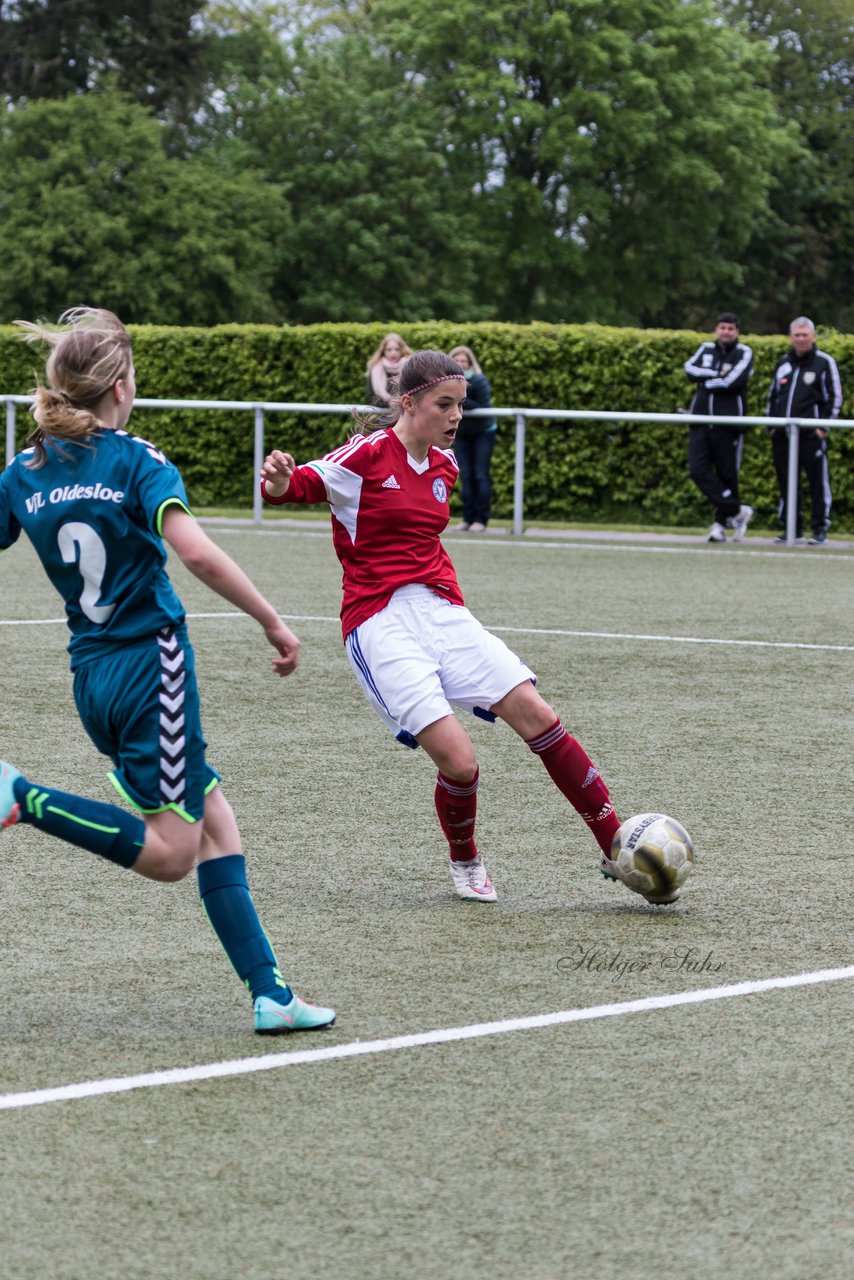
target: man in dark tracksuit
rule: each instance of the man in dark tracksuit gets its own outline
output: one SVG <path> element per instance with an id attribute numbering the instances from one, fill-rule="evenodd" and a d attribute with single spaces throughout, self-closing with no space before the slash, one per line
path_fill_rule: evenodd
<path id="1" fill-rule="evenodd" d="M 743 429 L 737 422 L 746 413 L 746 387 L 753 374 L 753 354 L 750 348 L 739 341 L 739 319 L 734 313 L 724 312 L 717 317 L 714 341 L 704 342 L 684 367 L 686 375 L 696 386 L 689 408 L 690 413 L 721 417 L 721 423 L 704 423 L 689 427 L 689 475 L 715 508 L 715 517 L 708 538 L 710 542 L 726 542 L 726 527 L 734 529 L 733 541 L 741 542 L 754 509 L 740 502 L 738 481 L 743 445 Z"/>
<path id="2" fill-rule="evenodd" d="M 838 417 L 843 398 L 838 366 L 833 358 L 816 347 L 814 323 L 806 317 L 798 317 L 790 326 L 791 349 L 778 361 L 770 386 L 767 413 L 769 417 L 792 418 L 817 418 L 828 425 L 799 428 L 798 449 L 799 468 L 805 472 L 810 491 L 812 536 L 809 540 L 810 545 L 822 545 L 827 541 L 831 496 L 827 460 L 827 437 L 830 419 Z M 779 511 L 784 528 L 787 520 L 786 505 L 788 481 L 789 438 L 785 427 L 771 428 L 773 458 L 781 496 Z M 799 489 L 797 501 L 796 537 L 803 537 L 803 508 Z M 785 535 L 775 541 L 786 542 Z"/>

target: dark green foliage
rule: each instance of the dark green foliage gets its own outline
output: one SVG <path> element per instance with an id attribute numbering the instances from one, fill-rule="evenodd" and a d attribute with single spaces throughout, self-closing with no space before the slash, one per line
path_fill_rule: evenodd
<path id="1" fill-rule="evenodd" d="M 775 173 L 799 151 L 796 129 L 781 126 L 769 86 L 771 51 L 722 22 L 710 0 L 612 0 L 607 6 L 584 0 L 494 0 L 486 9 L 472 0 L 325 0 L 319 5 L 277 5 L 278 29 L 269 13 L 244 7 L 224 19 L 211 72 L 217 109 L 199 112 L 188 132 L 198 131 L 198 145 L 261 171 L 286 190 L 292 224 L 273 293 L 282 321 L 371 321 L 392 305 L 400 318 L 460 317 L 465 319 L 691 326 L 703 322 L 709 298 L 730 300 L 744 273 L 744 248 L 756 223 L 765 220 Z"/>
<path id="2" fill-rule="evenodd" d="M 485 8 L 471 0 L 323 0 L 237 0 L 214 4 L 184 0 L 21 0 L 0 6 L 0 90 L 5 108 L 0 141 L 0 170 L 8 176 L 0 202 L 0 321 L 26 308 L 55 312 L 85 294 L 114 307 L 131 321 L 164 324 L 371 322 L 390 308 L 400 317 L 705 326 L 710 307 L 733 307 L 756 331 L 777 333 L 801 312 L 828 326 L 851 330 L 854 289 L 854 155 L 850 122 L 853 80 L 851 0 L 560 0 L 494 0 Z"/>
<path id="3" fill-rule="evenodd" d="M 457 184 L 472 184 L 488 256 L 482 269 L 483 295 L 491 304 L 487 315 L 517 320 L 596 321 L 613 324 L 695 324 L 712 296 L 726 295 L 742 276 L 741 256 L 754 221 L 765 213 L 771 171 L 798 147 L 794 137 L 778 125 L 773 97 L 766 88 L 769 52 L 720 20 L 709 0 L 612 0 L 608 3 L 495 0 L 485 8 L 471 0 L 438 6 L 430 0 L 374 0 L 369 11 L 369 31 L 398 54 L 398 60 L 452 125 Z"/>
<path id="4" fill-rule="evenodd" d="M 201 83 L 211 38 L 194 29 L 193 20 L 206 5 L 195 0 L 125 0 L 121 6 L 109 0 L 19 0 L 0 7 L 0 93 L 14 101 L 56 98 L 118 84 L 128 96 L 159 111 L 187 103 Z"/>
<path id="5" fill-rule="evenodd" d="M 33 313 L 51 315 L 93 297 L 132 323 L 156 315 L 161 323 L 187 325 L 280 318 L 269 291 L 277 268 L 279 239 L 287 233 L 288 217 L 282 190 L 246 169 L 238 178 L 209 159 L 175 160 L 165 153 L 165 131 L 146 109 L 115 93 L 98 93 L 34 103 L 7 113 L 0 129 L 0 171 L 12 175 L 0 202 L 0 314 L 5 322 Z"/>
<path id="6" fill-rule="evenodd" d="M 222 326 L 208 330 L 142 326 L 133 329 L 139 395 L 148 398 L 362 404 L 366 361 L 387 329 L 399 329 L 413 348 L 472 345 L 492 384 L 494 405 L 672 413 L 688 404 L 690 387 L 681 367 L 704 335 L 682 331 L 616 329 L 599 326 L 520 326 L 492 323 L 462 325 L 438 322 L 409 325 Z M 529 419 L 527 424 L 525 519 L 621 521 L 677 525 L 706 523 L 709 508 L 686 474 L 687 425 L 597 423 L 573 425 Z M 158 443 L 182 469 L 194 505 L 250 505 L 253 491 L 253 415 L 231 411 L 135 411 L 133 428 Z M 266 417 L 266 445 L 285 447 L 301 461 L 322 455 L 357 429 L 346 410 L 339 415 L 269 413 Z M 777 491 L 768 440 L 762 428 L 748 429 L 742 474 L 744 495 L 757 509 L 756 525 L 770 527 L 776 519 Z M 834 530 L 854 529 L 854 433 L 841 430 L 831 436 Z M 38 353 L 23 346 L 12 329 L 0 329 L 0 389 L 25 394 L 34 384 Z M 501 419 L 494 460 L 495 516 L 513 514 L 514 419 Z M 747 336 L 757 359 L 748 405 L 751 414 L 761 416 L 774 361 L 787 345 L 786 337 Z M 854 382 L 854 338 L 824 333 L 818 342 L 839 361 L 848 414 Z M 19 414 L 19 444 L 23 442 L 26 414 Z"/>
<path id="7" fill-rule="evenodd" d="M 217 110 L 201 114 L 196 126 L 203 151 L 233 169 L 255 168 L 286 192 L 291 228 L 276 241 L 280 256 L 273 291 L 278 310 L 275 319 L 300 322 L 369 321 L 382 314 L 392 297 L 398 314 L 423 317 L 452 314 L 481 319 L 491 313 L 476 266 L 484 229 L 471 197 L 471 178 L 459 182 L 445 116 L 423 86 L 412 85 L 397 60 L 378 47 L 372 30 L 333 41 L 303 32 L 292 41 L 281 41 L 261 21 L 248 19 L 219 43 Z"/>
<path id="8" fill-rule="evenodd" d="M 854 170 L 854 134 L 850 124 L 854 98 L 854 11 L 849 0 L 717 0 L 726 22 L 742 21 L 754 42 L 774 49 L 770 83 L 780 115 L 796 133 L 801 149 L 781 159 L 775 169 L 768 216 L 754 220 L 745 254 L 744 288 L 732 294 L 734 305 L 762 330 L 783 327 L 798 313 L 849 330 L 854 322 L 854 202 L 851 187 Z"/>

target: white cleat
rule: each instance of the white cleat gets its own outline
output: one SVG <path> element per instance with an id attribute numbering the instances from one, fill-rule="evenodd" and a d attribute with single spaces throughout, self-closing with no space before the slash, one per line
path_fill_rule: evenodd
<path id="1" fill-rule="evenodd" d="M 450 861 L 450 869 L 456 892 L 462 900 L 471 901 L 496 902 L 497 896 L 487 874 L 482 857 L 479 853 L 476 858 L 466 861 Z"/>

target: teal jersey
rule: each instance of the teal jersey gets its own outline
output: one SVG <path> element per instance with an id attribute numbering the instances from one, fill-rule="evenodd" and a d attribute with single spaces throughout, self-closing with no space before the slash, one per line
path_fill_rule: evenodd
<path id="1" fill-rule="evenodd" d="M 188 510 L 184 483 L 176 467 L 153 445 L 124 431 L 104 429 L 84 443 L 49 443 L 46 465 L 32 469 L 33 449 L 23 451 L 0 475 L 0 550 L 10 547 L 24 529 L 48 576 L 64 600 L 71 638 L 68 648 L 72 668 L 185 620 L 184 611 L 166 572 L 166 551 L 160 532 L 163 509 L 174 503 Z"/>

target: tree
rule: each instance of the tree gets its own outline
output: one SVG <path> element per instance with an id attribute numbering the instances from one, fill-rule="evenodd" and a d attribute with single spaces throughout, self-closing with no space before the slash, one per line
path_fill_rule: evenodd
<path id="1" fill-rule="evenodd" d="M 792 134 L 780 126 L 766 81 L 771 54 L 721 22 L 710 0 L 522 0 L 450 0 L 441 8 L 429 0 L 319 0 L 314 6 L 279 4 L 278 36 L 270 43 L 270 15 L 232 27 L 242 61 L 219 79 L 213 139 L 225 150 L 248 147 L 253 162 L 289 187 L 298 271 L 280 286 L 289 310 L 305 318 L 435 317 L 705 324 L 710 305 L 719 306 L 742 284 L 744 247 L 756 220 L 767 213 L 772 170 L 798 148 Z"/>
<path id="2" fill-rule="evenodd" d="M 0 93 L 12 102 L 57 97 L 118 85 L 126 95 L 161 112 L 169 106 L 186 105 L 202 81 L 208 42 L 193 22 L 205 5 L 205 0 L 126 0 L 120 7 L 109 0 L 21 0 L 0 6 Z"/>
<path id="3" fill-rule="evenodd" d="M 16 176 L 0 190 L 0 316 L 6 321 L 36 313 L 50 316 L 81 301 L 113 308 L 125 321 L 209 325 L 232 321 L 281 320 L 270 291 L 288 235 L 287 206 L 280 188 L 252 171 L 236 177 L 204 159 L 178 161 L 164 154 L 163 127 L 144 109 L 114 94 L 100 92 L 8 110 L 0 134 L 0 171 Z"/>
<path id="4" fill-rule="evenodd" d="M 29 279 L 22 248 L 27 244 L 60 292 L 132 238 L 143 249 L 112 278 L 124 285 L 143 260 L 152 279 L 138 277 L 130 301 L 149 313 L 299 321 L 433 318 L 568 321 L 707 326 L 710 310 L 731 305 L 778 328 L 775 307 L 788 312 L 796 295 L 828 322 L 851 308 L 851 146 L 842 115 L 850 100 L 850 44 L 840 46 L 845 0 L 808 0 L 811 14 L 838 15 L 818 39 L 801 35 L 796 0 L 457 0 L 429 0 L 137 0 L 117 11 L 104 0 L 20 0 L 0 6 L 0 64 L 9 103 L 0 157 L 20 169 L 21 183 L 0 195 L 0 237 Z M 62 240 L 62 201 L 44 185 L 46 172 L 59 192 L 72 191 L 91 215 L 86 231 Z M 69 94 L 97 105 L 31 118 L 28 98 Z M 117 113 L 116 79 L 169 127 Z M 106 255 L 89 252 L 81 259 L 79 241 L 98 225 Z M 55 154 L 43 154 L 33 139 L 47 129 Z M 114 157 L 125 157 L 118 183 L 108 177 Z M 118 119 L 124 120 L 138 150 L 134 159 Z"/>
<path id="5" fill-rule="evenodd" d="M 743 251 L 755 218 L 766 211 L 772 169 L 797 146 L 776 119 L 773 99 L 765 87 L 770 57 L 765 49 L 719 22 L 710 0 L 685 4 L 680 0 L 533 0 L 454 0 L 440 8 L 428 0 L 375 0 L 369 7 L 370 31 L 411 82 L 424 85 L 424 97 L 443 113 L 454 139 L 457 181 L 469 181 L 492 263 L 490 299 L 501 318 L 688 324 L 720 302 L 741 280 Z"/>
<path id="6" fill-rule="evenodd" d="M 783 329 L 801 311 L 836 327 L 854 327 L 854 136 L 850 125 L 854 103 L 854 25 L 848 0 L 719 0 L 729 22 L 741 21 L 753 40 L 774 53 L 770 83 L 782 116 L 796 128 L 803 147 L 776 170 L 768 217 L 757 224 L 746 251 L 744 307 L 764 329 Z"/>
<path id="7" fill-rule="evenodd" d="M 223 35 L 226 14 L 218 10 L 221 37 L 210 102 L 192 145 L 215 151 L 222 164 L 256 166 L 286 189 L 293 222 L 286 268 L 277 279 L 276 296 L 284 312 L 305 322 L 324 320 L 367 320 L 388 316 L 479 318 L 489 311 L 477 277 L 478 227 L 467 185 L 455 186 L 450 179 L 447 132 L 440 112 L 421 87 L 404 78 L 395 60 L 374 47 L 367 32 L 291 31 L 281 38 L 259 21 L 231 19 L 230 35 Z"/>

